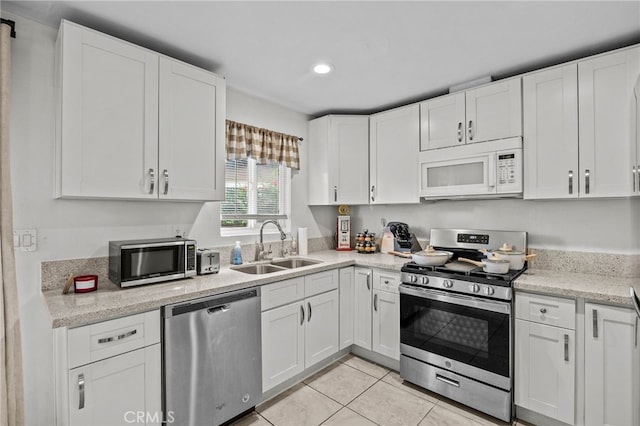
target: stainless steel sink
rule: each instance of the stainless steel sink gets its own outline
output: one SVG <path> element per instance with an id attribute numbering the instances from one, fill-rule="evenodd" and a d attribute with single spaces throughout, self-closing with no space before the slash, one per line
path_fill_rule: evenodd
<path id="1" fill-rule="evenodd" d="M 322 263 L 322 261 L 315 260 L 311 259 L 301 258 L 287 258 L 285 259 L 272 261 L 271 264 L 277 266 L 286 268 L 291 269 Z"/>
<path id="2" fill-rule="evenodd" d="M 283 271 L 287 270 L 287 268 L 270 264 L 260 263 L 262 264 L 249 264 L 230 267 L 232 268 L 230 269 L 240 272 L 257 275 L 265 274 Z"/>

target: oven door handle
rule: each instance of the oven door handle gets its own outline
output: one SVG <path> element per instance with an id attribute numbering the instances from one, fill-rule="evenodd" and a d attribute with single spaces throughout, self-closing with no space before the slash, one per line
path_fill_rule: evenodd
<path id="1" fill-rule="evenodd" d="M 446 292 L 420 287 L 410 286 L 403 283 L 399 285 L 399 293 L 437 301 L 481 309 L 499 313 L 507 314 L 511 314 L 511 306 L 510 302 L 502 301 L 496 301 Z"/>

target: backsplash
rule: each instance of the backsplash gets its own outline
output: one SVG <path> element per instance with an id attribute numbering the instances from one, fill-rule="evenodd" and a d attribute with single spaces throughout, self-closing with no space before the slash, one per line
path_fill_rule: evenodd
<path id="1" fill-rule="evenodd" d="M 63 287 L 67 277 L 71 274 L 75 276 L 81 275 L 92 274 L 98 275 L 98 290 L 100 287 L 100 283 L 108 280 L 108 257 L 91 258 L 49 261 L 45 261 L 41 263 L 41 285 L 42 291 L 44 291 Z M 308 253 L 332 249 L 336 246 L 333 237 L 324 237 L 322 238 L 310 238 L 308 241 Z M 234 245 L 227 246 L 208 247 L 220 252 L 220 262 L 221 266 L 228 266 L 230 263 L 232 250 Z M 254 261 L 256 248 L 256 244 L 247 244 L 242 246 L 242 254 L 244 263 Z M 273 256 L 276 257 L 280 249 L 280 241 L 264 243 L 267 249 L 270 245 L 273 252 Z M 291 248 L 291 242 L 287 240 L 284 244 L 284 249 L 290 252 Z"/>
<path id="2" fill-rule="evenodd" d="M 537 256 L 529 263 L 531 268 L 557 271 L 629 278 L 640 277 L 640 255 L 631 255 L 538 249 L 533 248 L 529 251 Z M 101 283 L 108 279 L 108 257 L 92 258 L 41 262 L 42 291 L 49 290 L 63 287 L 66 280 L 70 274 L 76 275 L 93 274 L 98 275 L 98 289 Z M 308 240 L 308 251 L 311 253 L 335 248 L 335 243 L 332 237 L 312 238 Z M 211 248 L 220 252 L 220 262 L 223 267 L 230 264 L 231 252 L 233 245 Z M 254 260 L 256 245 L 252 244 L 242 245 L 243 261 L 249 262 Z M 279 249 L 279 242 L 271 242 L 272 249 L 276 256 Z M 290 241 L 284 243 L 285 250 L 290 250 Z M 420 242 L 423 247 L 428 243 L 424 241 Z"/>
<path id="3" fill-rule="evenodd" d="M 621 278 L 631 278 L 640 277 L 640 255 L 636 254 L 627 255 L 623 254 L 597 253 L 554 250 L 540 249 L 530 248 L 530 253 L 535 253 L 536 257 L 528 263 L 531 268 L 558 271 L 620 277 Z"/>

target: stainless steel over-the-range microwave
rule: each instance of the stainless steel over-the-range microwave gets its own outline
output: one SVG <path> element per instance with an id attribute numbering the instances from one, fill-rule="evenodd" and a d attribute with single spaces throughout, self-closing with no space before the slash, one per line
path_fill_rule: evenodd
<path id="1" fill-rule="evenodd" d="M 109 241 L 109 279 L 122 287 L 127 287 L 161 282 L 197 275 L 196 261 L 197 244 L 195 240 L 179 238 L 162 238 L 156 239 Z"/>

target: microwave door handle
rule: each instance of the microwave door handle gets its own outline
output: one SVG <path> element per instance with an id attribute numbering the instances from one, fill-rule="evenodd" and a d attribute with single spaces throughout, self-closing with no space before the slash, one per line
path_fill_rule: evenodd
<path id="1" fill-rule="evenodd" d="M 496 185 L 496 173 L 497 175 L 496 166 L 496 157 L 497 155 L 498 154 L 494 153 L 489 155 L 488 162 L 488 185 L 489 189 L 495 189 Z"/>

